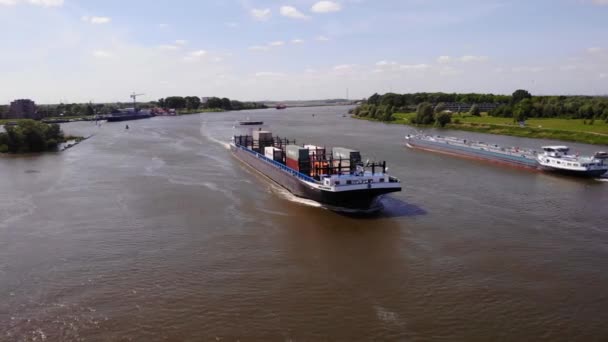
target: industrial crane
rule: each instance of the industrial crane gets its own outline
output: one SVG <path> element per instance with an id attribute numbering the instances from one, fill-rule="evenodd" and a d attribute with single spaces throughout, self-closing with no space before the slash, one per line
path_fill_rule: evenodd
<path id="1" fill-rule="evenodd" d="M 134 91 L 134 93 L 129 96 L 133 99 L 134 108 L 133 106 L 134 110 L 134 112 L 137 112 L 137 106 L 136 108 L 137 98 L 138 96 L 142 96 L 146 94 L 136 94 Z"/>

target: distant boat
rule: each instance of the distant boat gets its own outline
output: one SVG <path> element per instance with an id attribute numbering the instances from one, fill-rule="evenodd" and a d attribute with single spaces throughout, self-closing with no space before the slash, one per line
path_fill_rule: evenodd
<path id="1" fill-rule="evenodd" d="M 284 104 L 277 104 L 275 108 L 278 110 L 286 109 L 288 107 Z"/>
<path id="2" fill-rule="evenodd" d="M 265 123 L 262 121 L 239 121 L 239 125 L 262 125 Z"/>
<path id="3" fill-rule="evenodd" d="M 149 111 L 122 111 L 120 112 L 111 114 L 106 118 L 108 122 L 113 122 L 126 121 L 142 119 L 150 118 L 156 116 Z"/>

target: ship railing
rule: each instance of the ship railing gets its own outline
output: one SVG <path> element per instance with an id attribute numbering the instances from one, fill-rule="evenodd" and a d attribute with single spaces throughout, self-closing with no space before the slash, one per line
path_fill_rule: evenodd
<path id="1" fill-rule="evenodd" d="M 256 156 L 258 158 L 273 165 L 278 168 L 285 172 L 289 173 L 294 176 L 302 180 L 313 183 L 319 183 L 311 177 L 307 176 L 288 167 L 278 162 L 266 157 L 266 156 L 251 150 L 240 145 L 236 145 L 241 149 Z"/>

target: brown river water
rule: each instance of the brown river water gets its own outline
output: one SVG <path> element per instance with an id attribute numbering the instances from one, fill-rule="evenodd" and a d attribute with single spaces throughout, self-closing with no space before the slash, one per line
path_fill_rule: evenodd
<path id="1" fill-rule="evenodd" d="M 349 107 L 326 107 L 208 114 L 143 120 L 124 123 L 106 123 L 99 127 L 89 121 L 62 125 L 67 133 L 96 136 L 60 154 L 0 158 L 0 341 L 376 341 L 608 341 L 608 183 L 547 175 L 405 148 L 403 137 L 415 131 L 409 127 L 361 121 L 342 116 Z M 403 191 L 383 200 L 385 211 L 379 218 L 351 218 L 296 199 L 234 158 L 226 147 L 237 119 L 263 120 L 274 133 L 306 143 L 361 149 L 364 159 L 388 160 L 389 172 L 403 181 Z M 536 148 L 548 141 L 482 135 L 463 132 L 441 133 L 507 145 Z M 603 147 L 569 144 L 575 151 L 590 153 Z"/>

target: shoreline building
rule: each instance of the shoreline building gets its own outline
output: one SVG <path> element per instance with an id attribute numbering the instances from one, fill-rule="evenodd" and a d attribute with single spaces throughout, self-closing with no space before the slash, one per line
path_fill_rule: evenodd
<path id="1" fill-rule="evenodd" d="M 18 99 L 10 103 L 5 119 L 38 119 L 40 118 L 37 112 L 37 109 L 34 101 L 27 99 Z"/>

